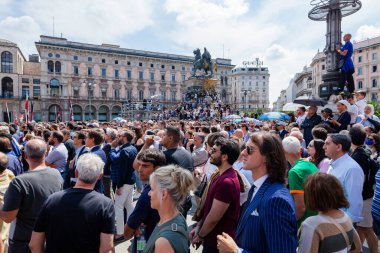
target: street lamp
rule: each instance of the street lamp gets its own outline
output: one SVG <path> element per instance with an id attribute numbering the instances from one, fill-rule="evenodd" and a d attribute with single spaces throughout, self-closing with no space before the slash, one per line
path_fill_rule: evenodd
<path id="1" fill-rule="evenodd" d="M 87 86 L 89 93 L 88 91 L 89 105 L 89 121 L 93 120 L 92 119 L 92 112 L 91 99 L 93 95 L 93 91 L 96 86 L 96 83 L 92 83 L 92 82 L 87 83 L 85 80 L 84 82 Z"/>
<path id="2" fill-rule="evenodd" d="M 245 108 L 243 109 L 247 110 L 248 106 L 247 105 L 247 101 L 246 97 L 247 99 L 247 94 L 251 92 L 251 90 L 242 90 L 242 92 L 244 96 Z"/>

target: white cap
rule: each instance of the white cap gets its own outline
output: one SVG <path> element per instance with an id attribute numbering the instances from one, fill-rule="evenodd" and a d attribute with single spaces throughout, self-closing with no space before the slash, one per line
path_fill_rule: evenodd
<path id="1" fill-rule="evenodd" d="M 339 103 L 346 106 L 348 109 L 350 105 L 350 103 L 346 100 L 339 100 L 338 103 Z"/>

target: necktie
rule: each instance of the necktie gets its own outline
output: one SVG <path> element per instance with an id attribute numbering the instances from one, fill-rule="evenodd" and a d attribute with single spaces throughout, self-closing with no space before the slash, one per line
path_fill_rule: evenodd
<path id="1" fill-rule="evenodd" d="M 252 202 L 252 197 L 256 187 L 254 184 L 250 187 L 252 188 L 249 190 L 248 199 L 246 199 L 250 202 Z"/>

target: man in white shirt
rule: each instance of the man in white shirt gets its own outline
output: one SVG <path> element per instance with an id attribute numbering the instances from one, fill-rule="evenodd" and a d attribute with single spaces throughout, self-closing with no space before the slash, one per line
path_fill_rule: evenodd
<path id="1" fill-rule="evenodd" d="M 301 126 L 306 117 L 306 108 L 303 106 L 300 107 L 299 106 L 295 112 L 295 116 L 297 117 L 296 122 L 300 128 L 300 126 Z"/>
<path id="2" fill-rule="evenodd" d="M 360 90 L 356 92 L 356 98 L 357 100 L 356 105 L 357 105 L 359 110 L 358 113 L 360 115 L 364 114 L 364 109 L 367 104 L 367 100 L 365 99 L 366 95 L 366 92 L 362 90 Z"/>
<path id="3" fill-rule="evenodd" d="M 63 138 L 64 138 L 63 134 L 59 131 L 54 131 L 51 135 L 49 139 L 48 144 L 52 146 L 52 147 L 46 158 L 45 163 L 46 165 L 50 167 L 55 168 L 62 174 L 66 173 L 65 172 L 66 163 L 68 158 L 68 153 L 67 149 L 63 143 Z"/>
<path id="4" fill-rule="evenodd" d="M 349 113 L 351 117 L 350 125 L 352 126 L 352 125 L 356 123 L 357 115 L 358 117 L 359 110 L 358 106 L 355 104 L 354 97 L 351 93 L 347 98 L 348 103 L 349 101 L 350 106 L 347 108 Z"/>
<path id="5" fill-rule="evenodd" d="M 327 138 L 323 147 L 325 151 L 325 153 L 331 160 L 329 169 L 327 173 L 335 176 L 342 184 L 345 195 L 350 204 L 349 208 L 343 210 L 349 215 L 354 224 L 360 222 L 362 219 L 362 212 L 363 202 L 362 193 L 364 181 L 364 174 L 362 169 L 359 164 L 348 155 L 348 153 L 351 147 L 351 141 L 349 136 L 341 134 L 330 134 Z"/>

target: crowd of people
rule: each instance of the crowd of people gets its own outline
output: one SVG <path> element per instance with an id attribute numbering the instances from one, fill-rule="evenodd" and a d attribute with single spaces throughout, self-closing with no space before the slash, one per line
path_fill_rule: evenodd
<path id="1" fill-rule="evenodd" d="M 295 122 L 270 121 L 260 127 L 249 121 L 236 123 L 212 118 L 205 122 L 198 118 L 175 119 L 165 121 L 103 122 L 29 123 L 9 124 L 3 123 L 0 127 L 0 209 L 1 229 L 0 252 L 113 252 L 116 244 L 133 238 L 131 252 L 189 252 L 191 247 L 202 247 L 203 252 L 347 252 L 362 252 L 363 241 L 367 242 L 370 252 L 378 252 L 378 241 L 376 233 L 380 234 L 380 173 L 377 175 L 380 152 L 380 121 L 374 114 L 373 107 L 365 102 L 365 92 L 360 91 L 337 103 L 337 115 L 327 108 L 318 116 L 316 106 L 300 107 L 295 111 Z M 185 220 L 188 214 L 196 223 L 189 227 Z"/>

